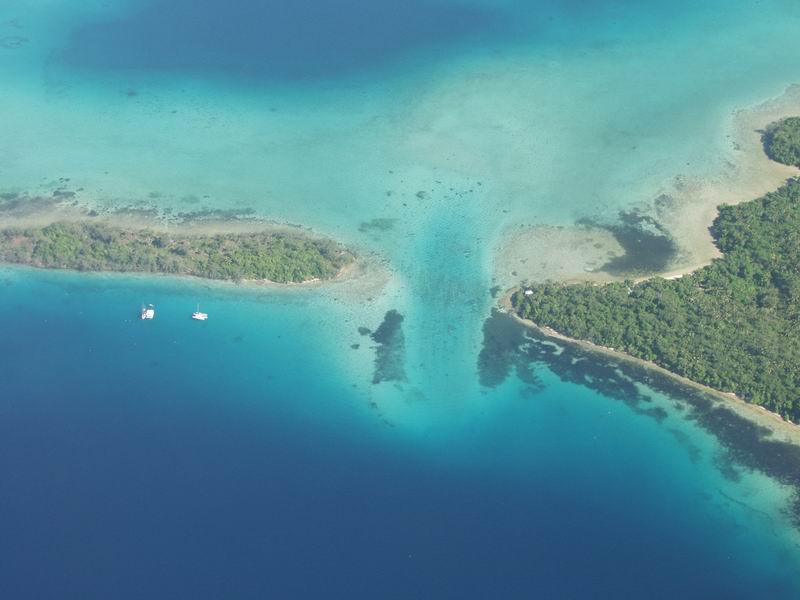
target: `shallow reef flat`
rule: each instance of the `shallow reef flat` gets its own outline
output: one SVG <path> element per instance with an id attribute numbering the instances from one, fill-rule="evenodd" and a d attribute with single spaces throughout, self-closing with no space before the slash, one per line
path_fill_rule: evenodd
<path id="1" fill-rule="evenodd" d="M 653 191 L 652 199 L 644 200 L 613 216 L 580 218 L 571 226 L 530 225 L 507 228 L 495 250 L 494 277 L 500 283 L 527 281 L 608 281 L 657 275 L 669 278 L 693 271 L 720 256 L 709 230 L 720 204 L 736 204 L 754 199 L 776 188 L 788 178 L 797 175 L 798 169 L 769 160 L 763 149 L 763 135 L 769 124 L 800 113 L 800 85 L 791 85 L 781 96 L 745 109 L 735 111 L 730 117 L 727 138 L 729 146 L 720 170 L 703 176 L 677 176 Z"/>
<path id="2" fill-rule="evenodd" d="M 617 349 L 710 388 L 731 394 L 777 413 L 791 422 L 800 419 L 799 392 L 797 311 L 800 307 L 798 259 L 800 220 L 800 179 L 790 178 L 783 186 L 757 199 L 735 205 L 725 204 L 718 207 L 718 215 L 709 229 L 721 258 L 695 271 L 666 279 L 658 277 L 597 285 L 589 283 L 568 285 L 563 282 L 546 282 L 515 291 L 510 299 L 516 314 L 571 338 L 584 340 L 605 348 Z M 772 132 L 782 121 L 770 124 L 762 132 Z M 800 137 L 789 150 L 800 152 Z M 767 147 L 770 134 L 763 134 Z"/>
<path id="3" fill-rule="evenodd" d="M 494 258 L 495 281 L 500 285 L 512 285 L 520 281 L 541 281 L 552 279 L 567 281 L 584 280 L 601 280 L 609 276 L 598 270 L 611 259 L 624 255 L 624 249 L 608 230 L 597 227 L 575 225 L 571 227 L 542 225 L 538 226 L 523 226 L 506 233 Z"/>

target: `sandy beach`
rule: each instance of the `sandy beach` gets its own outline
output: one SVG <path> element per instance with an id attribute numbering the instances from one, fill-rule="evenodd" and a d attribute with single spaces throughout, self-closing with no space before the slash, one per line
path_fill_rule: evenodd
<path id="1" fill-rule="evenodd" d="M 38 228 L 59 222 L 86 222 L 97 223 L 130 230 L 148 230 L 192 236 L 209 236 L 217 234 L 241 234 L 267 232 L 280 233 L 312 239 L 324 237 L 307 228 L 254 217 L 243 219 L 203 218 L 170 225 L 169 219 L 155 217 L 144 211 L 108 210 L 94 212 L 86 206 L 72 202 L 60 202 L 47 198 L 33 201 L 34 208 L 23 206 L 21 210 L 0 211 L 0 228 Z M 385 283 L 385 277 L 378 265 L 357 257 L 353 262 L 342 267 L 336 275 L 329 279 L 315 278 L 300 282 L 280 283 L 268 280 L 243 280 L 238 282 L 206 279 L 190 276 L 153 273 L 140 273 L 144 276 L 176 277 L 229 286 L 249 287 L 255 289 L 283 290 L 317 288 L 334 284 L 348 284 L 344 287 L 353 287 L 353 282 L 360 279 L 369 279 L 367 286 L 371 288 L 380 287 Z M 141 275 L 135 271 L 118 273 L 112 271 L 100 273 L 104 275 Z"/>
<path id="2" fill-rule="evenodd" d="M 776 189 L 787 179 L 800 174 L 797 168 L 780 164 L 769 159 L 763 150 L 762 133 L 768 125 L 784 118 L 800 114 L 800 85 L 792 85 L 782 96 L 755 106 L 737 111 L 732 118 L 730 134 L 731 151 L 726 170 L 714 178 L 694 180 L 677 177 L 669 194 L 673 202 L 659 210 L 658 218 L 677 242 L 683 256 L 670 270 L 660 275 L 672 278 L 696 270 L 720 255 L 708 230 L 717 215 L 717 208 L 722 204 L 732 205 L 758 198 Z"/>
<path id="3" fill-rule="evenodd" d="M 678 175 L 659 189 L 653 190 L 649 210 L 662 228 L 669 233 L 677 247 L 677 255 L 666 270 L 652 275 L 675 278 L 704 266 L 719 255 L 709 231 L 720 204 L 736 204 L 757 198 L 777 188 L 787 179 L 800 174 L 800 170 L 771 161 L 763 151 L 762 132 L 770 124 L 786 117 L 800 114 L 800 85 L 792 85 L 781 96 L 751 107 L 735 111 L 731 116 L 728 137 L 730 147 L 723 160 L 723 170 L 708 177 L 694 178 Z M 625 253 L 611 233 L 599 227 L 538 225 L 531 227 L 517 227 L 506 232 L 495 253 L 494 278 L 502 287 L 511 287 L 525 281 L 532 282 L 551 280 L 570 282 L 584 281 L 599 282 L 621 279 L 598 269 L 607 261 Z"/>
<path id="4" fill-rule="evenodd" d="M 657 191 L 660 198 L 669 198 L 668 202 L 655 203 L 659 222 L 670 233 L 679 248 L 678 257 L 667 271 L 635 279 L 640 281 L 653 276 L 675 279 L 701 268 L 720 255 L 708 230 L 722 204 L 735 204 L 755 199 L 777 188 L 787 179 L 800 174 L 798 169 L 771 161 L 764 153 L 761 136 L 767 125 L 784 118 L 800 114 L 800 85 L 793 85 L 780 97 L 734 113 L 731 122 L 731 157 L 724 172 L 713 178 L 695 179 L 676 177 L 670 188 Z M 591 227 L 541 227 L 522 229 L 509 233 L 495 259 L 495 277 L 504 283 L 516 278 L 515 287 L 521 282 L 537 282 L 549 280 L 568 282 L 586 281 L 600 283 L 620 279 L 597 269 L 598 264 L 623 252 L 610 233 Z M 800 445 L 800 427 L 759 406 L 745 402 L 734 394 L 718 391 L 675 374 L 655 364 L 615 350 L 565 336 L 556 331 L 519 318 L 511 307 L 509 291 L 501 301 L 501 308 L 522 324 L 560 341 L 646 367 L 716 397 L 728 408 L 745 418 L 769 429 L 775 439 Z"/>
<path id="5" fill-rule="evenodd" d="M 548 327 L 538 325 L 532 321 L 520 318 L 513 309 L 510 299 L 513 290 L 502 298 L 500 303 L 501 309 L 522 325 L 564 343 L 576 346 L 586 350 L 645 367 L 679 382 L 684 385 L 700 390 L 718 399 L 720 403 L 740 416 L 770 430 L 772 439 L 800 445 L 800 426 L 785 420 L 779 415 L 756 405 L 747 402 L 732 393 L 722 392 L 673 373 L 654 363 L 634 357 L 623 352 L 566 336 Z"/>

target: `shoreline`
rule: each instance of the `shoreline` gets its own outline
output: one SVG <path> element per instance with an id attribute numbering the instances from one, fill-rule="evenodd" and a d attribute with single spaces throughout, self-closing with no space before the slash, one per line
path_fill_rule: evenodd
<path id="1" fill-rule="evenodd" d="M 734 205 L 758 198 L 776 189 L 788 179 L 800 175 L 800 169 L 771 161 L 764 151 L 760 133 L 771 123 L 790 116 L 800 115 L 800 84 L 791 84 L 781 95 L 751 106 L 732 111 L 726 130 L 730 148 L 717 159 L 721 167 L 702 177 L 688 177 L 678 174 L 654 191 L 650 200 L 645 202 L 654 219 L 665 229 L 676 245 L 677 253 L 662 271 L 628 277 L 636 282 L 655 277 L 675 279 L 704 267 L 720 256 L 709 230 L 722 204 Z M 523 283 L 543 282 L 548 280 L 566 283 L 588 282 L 599 284 L 627 279 L 602 270 L 602 261 L 625 255 L 624 251 L 610 233 L 601 226 L 582 226 L 578 224 L 542 224 L 524 227 L 509 227 L 500 237 L 500 242 L 494 249 L 493 281 L 507 289 Z M 561 251 L 554 254 L 553 247 L 559 247 Z"/>
<path id="2" fill-rule="evenodd" d="M 216 285 L 228 287 L 238 287 L 253 290 L 260 288 L 267 288 L 276 290 L 305 289 L 319 288 L 331 284 L 339 284 L 355 280 L 366 274 L 369 268 L 357 260 L 344 266 L 332 277 L 327 279 L 315 278 L 299 282 L 277 282 L 266 279 L 259 280 L 253 279 L 232 280 L 207 278 L 199 276 L 179 273 L 105 270 L 81 270 L 66 268 L 43 267 L 30 264 L 0 261 L 0 268 L 22 271 L 30 271 L 44 273 L 59 273 L 79 276 L 116 277 L 128 277 L 144 279 L 172 279 L 177 281 L 190 282 L 206 285 Z"/>
<path id="3" fill-rule="evenodd" d="M 92 215 L 85 207 L 55 203 L 46 209 L 26 212 L 22 215 L 0 214 L 0 230 L 13 229 L 39 229 L 60 223 L 103 226 L 126 232 L 151 232 L 155 234 L 174 234 L 186 239 L 197 238 L 212 238 L 218 235 L 238 235 L 259 234 L 282 235 L 309 242 L 332 242 L 351 255 L 351 262 L 344 265 L 331 277 L 314 277 L 300 281 L 279 282 L 268 279 L 227 279 L 180 273 L 150 271 L 107 269 L 81 269 L 42 265 L 24 262 L 0 261 L 0 265 L 11 267 L 22 267 L 44 271 L 62 271 L 77 274 L 100 274 L 130 276 L 158 276 L 244 286 L 265 287 L 277 289 L 300 288 L 311 288 L 355 278 L 367 270 L 356 253 L 333 239 L 297 225 L 282 224 L 257 217 L 224 219 L 218 218 L 206 219 L 175 224 L 171 228 L 167 222 L 156 217 L 109 212 Z"/>
<path id="4" fill-rule="evenodd" d="M 265 280 L 247 280 L 237 281 L 217 279 L 208 279 L 196 276 L 170 273 L 129 272 L 109 271 L 82 271 L 71 269 L 45 268 L 19 263 L 0 262 L 0 269 L 10 272 L 40 274 L 41 276 L 68 277 L 103 278 L 121 281 L 128 279 L 144 282 L 164 283 L 176 285 L 199 286 L 223 294 L 228 293 L 238 295 L 303 294 L 315 291 L 325 294 L 338 296 L 343 295 L 354 299 L 379 295 L 386 285 L 390 276 L 380 263 L 367 257 L 361 257 L 344 267 L 331 279 L 318 279 L 301 282 L 281 283 Z"/>
<path id="5" fill-rule="evenodd" d="M 683 197 L 676 198 L 657 217 L 677 243 L 679 256 L 665 271 L 629 278 L 638 283 L 652 278 L 678 279 L 706 266 L 721 255 L 712 238 L 710 228 L 723 204 L 734 205 L 756 199 L 780 186 L 788 179 L 800 175 L 800 169 L 772 161 L 763 150 L 761 132 L 771 123 L 787 117 L 800 114 L 800 84 L 792 84 L 780 96 L 734 112 L 729 127 L 732 150 L 738 159 L 734 162 L 728 161 L 725 170 L 715 176 L 691 181 L 675 177 L 675 188 L 684 191 Z M 800 425 L 785 420 L 778 414 L 746 401 L 732 393 L 720 391 L 681 376 L 651 362 L 583 340 L 568 337 L 557 331 L 520 317 L 511 305 L 511 295 L 522 283 L 552 281 L 600 285 L 626 278 L 587 267 L 586 262 L 598 260 L 598 246 L 593 246 L 593 252 L 585 256 L 582 270 L 576 270 L 576 257 L 572 255 L 568 269 L 562 264 L 537 277 L 527 278 L 520 272 L 517 281 L 508 286 L 498 303 L 499 308 L 523 326 L 534 330 L 550 338 L 599 354 L 640 366 L 712 396 L 743 418 L 769 429 L 773 438 L 800 446 Z M 505 253 L 500 261 L 509 264 L 508 255 L 521 248 L 528 253 L 537 245 L 536 240 L 527 247 L 518 240 L 537 231 L 557 232 L 571 242 L 570 248 L 574 250 L 576 236 L 597 238 L 597 230 L 563 227 L 539 226 L 514 232 L 512 241 L 496 252 L 495 279 L 501 282 L 508 279 L 508 273 L 499 273 L 497 255 Z M 600 251 L 617 250 L 606 243 Z M 549 246 L 555 240 L 547 240 Z"/>
<path id="6" fill-rule="evenodd" d="M 699 383 L 672 372 L 652 362 L 638 358 L 618 350 L 597 345 L 588 341 L 568 337 L 553 329 L 522 318 L 518 315 L 511 304 L 511 294 L 519 288 L 513 288 L 506 291 L 499 302 L 499 309 L 525 328 L 531 329 L 549 338 L 598 354 L 630 363 L 665 376 L 686 386 L 710 395 L 739 416 L 768 429 L 773 440 L 785 442 L 800 446 L 800 425 L 785 420 L 779 415 L 760 406 L 747 402 L 733 393 L 721 391 Z"/>
<path id="7" fill-rule="evenodd" d="M 722 169 L 703 177 L 688 178 L 678 175 L 666 193 L 675 200 L 662 207 L 656 207 L 656 218 L 666 229 L 678 246 L 679 255 L 665 270 L 637 279 L 642 280 L 656 276 L 668 279 L 675 279 L 708 265 L 712 260 L 721 256 L 709 229 L 719 214 L 719 207 L 723 205 L 736 205 L 759 198 L 783 185 L 789 178 L 800 176 L 800 169 L 773 161 L 764 150 L 762 135 L 768 125 L 794 115 L 800 114 L 800 83 L 787 86 L 782 94 L 750 106 L 732 111 L 726 130 L 730 148 L 722 157 Z"/>

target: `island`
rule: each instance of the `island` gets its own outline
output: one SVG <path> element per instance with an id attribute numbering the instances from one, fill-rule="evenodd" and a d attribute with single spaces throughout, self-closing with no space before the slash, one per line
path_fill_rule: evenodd
<path id="1" fill-rule="evenodd" d="M 638 282 L 630 280 L 600 284 L 548 282 L 519 288 L 510 298 L 516 315 L 571 339 L 585 341 L 654 363 L 670 372 L 722 392 L 728 392 L 795 422 L 800 421 L 800 179 L 790 179 L 779 189 L 751 202 L 721 206 L 710 231 L 722 257 L 688 275 L 668 280 L 657 276 Z M 765 149 L 786 160 L 800 159 L 800 119 L 788 119 L 770 128 L 765 136 Z"/>
<path id="2" fill-rule="evenodd" d="M 41 268 L 124 273 L 156 273 L 232 281 L 265 281 L 277 283 L 301 283 L 334 278 L 355 260 L 353 253 L 331 240 L 311 236 L 301 232 L 273 229 L 257 231 L 210 233 L 160 231 L 144 228 L 124 228 L 101 222 L 82 221 L 68 222 L 64 221 L 37 227 L 9 227 L 0 229 L 0 262 L 20 264 Z"/>
<path id="3" fill-rule="evenodd" d="M 765 151 L 769 157 L 777 162 L 787 165 L 800 167 L 800 117 L 791 117 L 782 120 L 769 126 L 765 132 L 763 138 Z"/>

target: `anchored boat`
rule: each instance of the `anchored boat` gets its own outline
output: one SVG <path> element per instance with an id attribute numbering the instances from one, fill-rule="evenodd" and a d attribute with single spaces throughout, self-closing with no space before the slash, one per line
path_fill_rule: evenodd
<path id="1" fill-rule="evenodd" d="M 141 320 L 150 320 L 154 319 L 155 314 L 155 310 L 153 304 L 148 304 L 147 306 L 143 305 L 142 306 L 140 317 Z"/>
<path id="2" fill-rule="evenodd" d="M 199 303 L 197 306 L 197 310 L 192 314 L 191 318 L 195 320 L 204 321 L 208 319 L 208 314 L 202 312 L 201 313 L 199 307 Z"/>

